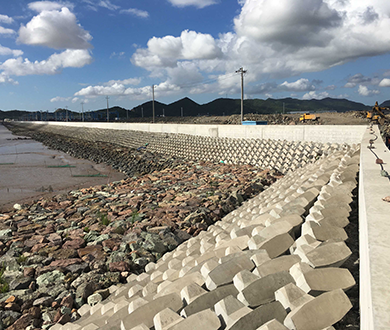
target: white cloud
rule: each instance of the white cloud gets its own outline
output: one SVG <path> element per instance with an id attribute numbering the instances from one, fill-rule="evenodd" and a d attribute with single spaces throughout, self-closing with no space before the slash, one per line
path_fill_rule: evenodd
<path id="1" fill-rule="evenodd" d="M 174 67 L 177 60 L 205 60 L 218 58 L 222 56 L 222 52 L 211 35 L 207 34 L 198 33 L 194 31 L 184 30 L 180 37 L 166 36 L 162 38 L 154 37 L 147 42 L 148 49 L 138 49 L 132 58 L 133 64 L 153 70 L 154 67 Z"/>
<path id="2" fill-rule="evenodd" d="M 44 46 L 56 49 L 85 49 L 93 47 L 89 42 L 92 38 L 90 34 L 77 24 L 76 17 L 68 8 L 64 7 L 59 11 L 55 10 L 47 11 L 43 11 L 32 19 L 26 26 L 22 25 L 19 31 L 19 36 L 18 41 L 25 44 Z"/>
<path id="3" fill-rule="evenodd" d="M 54 103 L 55 102 L 66 102 L 71 100 L 73 98 L 69 97 L 61 97 L 57 96 L 57 97 L 51 99 L 50 102 Z"/>
<path id="4" fill-rule="evenodd" d="M 50 56 L 47 60 L 31 62 L 26 58 L 24 60 L 20 57 L 13 59 L 9 59 L 0 65 L 0 70 L 9 75 L 23 76 L 30 75 L 50 75 L 59 73 L 64 68 L 72 67 L 75 68 L 79 68 L 91 63 L 92 63 L 92 58 L 88 50 L 70 50 L 70 49 L 58 54 L 56 53 Z"/>
<path id="5" fill-rule="evenodd" d="M 59 10 L 63 7 L 66 7 L 72 10 L 75 6 L 73 4 L 67 1 L 55 1 L 57 2 L 49 1 L 36 1 L 28 4 L 29 9 L 33 10 L 39 13 L 43 11 L 48 11 Z"/>
<path id="6" fill-rule="evenodd" d="M 2 72 L 1 74 L 0 72 L 0 83 L 6 83 L 16 85 L 20 84 L 19 83 L 11 78 L 6 74 Z"/>
<path id="7" fill-rule="evenodd" d="M 1 26 L 0 27 L 0 35 L 12 35 L 16 34 L 16 31 L 15 31 L 11 29 L 5 28 Z"/>
<path id="8" fill-rule="evenodd" d="M 120 8 L 119 6 L 115 5 L 109 0 L 97 0 L 99 1 L 93 0 L 95 1 L 89 0 L 81 0 L 85 3 L 86 3 L 88 8 L 92 10 L 97 11 L 98 9 L 98 7 L 102 7 L 108 9 L 112 11 L 116 10 Z"/>
<path id="9" fill-rule="evenodd" d="M 207 6 L 219 3 L 219 0 L 167 0 L 174 6 L 179 7 L 194 6 L 198 8 L 203 8 Z"/>
<path id="10" fill-rule="evenodd" d="M 125 54 L 125 52 L 118 52 L 120 53 L 113 52 L 112 54 L 111 52 L 110 59 L 115 58 L 123 58 Z"/>
<path id="11" fill-rule="evenodd" d="M 218 83 L 219 88 L 218 92 L 222 93 L 237 89 L 237 81 L 232 78 L 224 81 L 224 77 L 241 67 L 248 70 L 247 84 L 263 79 L 284 79 L 304 73 L 322 71 L 357 59 L 390 53 L 390 2 L 382 0 L 358 0 L 350 1 L 328 0 L 240 0 L 241 11 L 234 20 L 234 31 L 219 35 L 217 38 L 194 31 L 183 31 L 179 37 L 169 36 L 150 39 L 146 48 L 139 48 L 132 57 L 132 63 L 149 71 L 151 76 L 170 82 L 172 72 L 184 61 L 193 63 L 197 68 L 197 72 L 205 76 L 218 73 L 222 79 Z M 314 91 L 317 83 L 302 81 L 275 87 L 277 91 L 292 89 L 294 91 Z M 359 74 L 349 78 L 345 87 L 355 87 L 359 85 L 376 85 L 380 83 L 379 78 L 368 78 Z M 252 86 L 262 93 L 275 93 L 270 86 Z M 175 5 L 193 5 L 192 1 L 179 2 Z M 307 94 L 307 97 L 316 96 L 324 96 L 320 93 Z M 184 43 L 188 36 L 189 42 Z"/>
<path id="12" fill-rule="evenodd" d="M 246 0 L 242 8 L 241 14 L 234 20 L 235 28 L 239 36 L 250 37 L 260 42 L 293 46 L 325 46 L 332 39 L 328 31 L 341 25 L 342 21 L 341 13 L 331 8 L 324 0 L 280 0 L 276 1 L 272 0 Z"/>
<path id="13" fill-rule="evenodd" d="M 379 84 L 380 87 L 390 87 L 390 79 L 388 78 L 384 78 Z"/>
<path id="14" fill-rule="evenodd" d="M 297 92 L 302 91 L 311 91 L 315 90 L 315 86 L 311 83 L 310 83 L 308 79 L 303 78 L 291 83 L 289 83 L 286 81 L 278 86 L 281 87 L 279 88 L 289 91 L 293 91 Z"/>
<path id="15" fill-rule="evenodd" d="M 304 100 L 319 99 L 323 99 L 327 97 L 329 97 L 329 93 L 325 92 L 322 92 L 318 93 L 315 91 L 311 91 L 303 95 L 302 99 Z"/>
<path id="16" fill-rule="evenodd" d="M 380 91 L 378 90 L 370 90 L 366 87 L 368 86 L 360 85 L 359 84 L 358 92 L 360 95 L 365 96 L 372 96 L 378 94 L 380 94 Z"/>
<path id="17" fill-rule="evenodd" d="M 19 50 L 14 50 L 4 46 L 0 45 L 0 55 L 11 55 L 15 57 L 23 55 L 23 51 Z"/>
<path id="18" fill-rule="evenodd" d="M 0 23 L 11 24 L 14 22 L 14 19 L 6 15 L 4 15 L 0 14 Z"/>
<path id="19" fill-rule="evenodd" d="M 129 79 L 119 80 L 111 80 L 106 83 L 104 85 L 111 86 L 115 84 L 130 85 L 137 85 L 141 82 L 141 78 L 127 78 Z"/>
<path id="20" fill-rule="evenodd" d="M 135 16 L 143 18 L 147 18 L 149 17 L 149 13 L 146 11 L 134 8 L 128 8 L 130 9 L 125 9 L 120 11 L 120 13 L 126 14 L 130 14 Z"/>

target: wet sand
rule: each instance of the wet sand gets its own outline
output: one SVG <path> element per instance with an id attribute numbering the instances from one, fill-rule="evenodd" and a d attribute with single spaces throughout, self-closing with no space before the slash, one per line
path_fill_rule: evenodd
<path id="1" fill-rule="evenodd" d="M 2 125 L 0 123 L 0 210 L 7 209 L 15 203 L 23 203 L 44 195 L 49 195 L 65 193 L 70 190 L 104 184 L 123 179 L 124 175 L 103 164 L 97 164 L 86 160 L 73 158 L 62 152 L 50 150 L 42 144 L 30 139 L 23 139 L 23 137 L 15 136 Z M 100 174 L 108 177 L 89 177 L 92 175 L 98 175 Z M 68 167 L 57 167 L 59 166 L 70 166 Z M 76 176 L 81 174 L 81 178 Z"/>

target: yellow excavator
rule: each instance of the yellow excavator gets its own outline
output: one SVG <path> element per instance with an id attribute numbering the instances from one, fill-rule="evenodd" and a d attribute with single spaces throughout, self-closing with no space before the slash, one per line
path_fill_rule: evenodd
<path id="1" fill-rule="evenodd" d="M 383 112 L 383 111 L 388 110 L 390 110 L 388 107 L 379 107 L 378 102 L 376 102 L 374 107 L 373 107 L 371 111 L 367 111 L 367 113 L 366 118 L 379 123 L 381 125 L 383 125 L 387 119 L 386 115 Z"/>
<path id="2" fill-rule="evenodd" d="M 301 115 L 299 119 L 300 122 L 313 121 L 318 119 L 319 117 L 318 118 L 315 114 L 305 113 Z"/>

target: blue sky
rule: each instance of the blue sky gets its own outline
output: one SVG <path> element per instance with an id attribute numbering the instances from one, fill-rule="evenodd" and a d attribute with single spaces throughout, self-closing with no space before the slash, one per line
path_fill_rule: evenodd
<path id="1" fill-rule="evenodd" d="M 242 67 L 248 71 L 245 75 L 245 98 L 276 98 L 293 97 L 301 99 L 320 99 L 325 97 L 344 98 L 370 105 L 390 99 L 390 0 L 145 0 L 141 1 L 123 0 L 31 1 L 20 0 L 0 1 L 0 110 L 43 110 L 53 111 L 61 106 L 81 112 L 81 101 L 85 110 L 105 108 L 108 95 L 110 106 L 117 105 L 130 109 L 151 99 L 151 85 L 155 85 L 155 96 L 158 101 L 169 103 L 186 96 L 201 104 L 219 97 L 240 98 L 240 76 L 235 71 Z"/>

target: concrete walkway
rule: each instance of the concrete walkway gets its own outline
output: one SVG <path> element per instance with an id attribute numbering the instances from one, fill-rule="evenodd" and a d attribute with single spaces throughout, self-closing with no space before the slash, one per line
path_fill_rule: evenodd
<path id="1" fill-rule="evenodd" d="M 390 229 L 390 204 L 381 199 L 390 195 L 390 182 L 389 178 L 381 176 L 381 166 L 375 162 L 377 157 L 383 160 L 383 168 L 390 173 L 390 152 L 383 143 L 377 125 L 372 130 L 366 129 L 361 146 L 360 180 L 359 193 L 360 253 L 360 294 L 361 316 L 361 329 L 370 330 L 370 329 L 381 330 L 390 329 L 390 241 L 389 237 Z M 373 145 L 376 149 L 369 149 L 369 141 L 376 139 Z"/>

